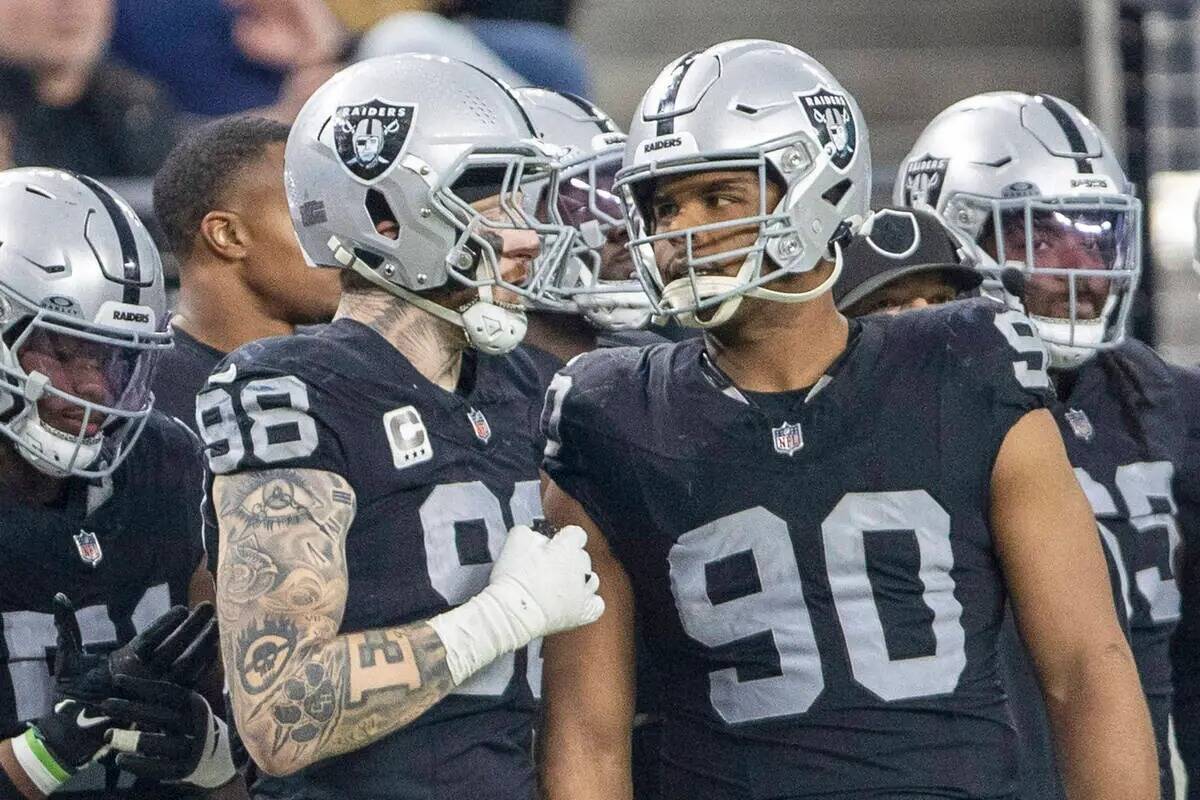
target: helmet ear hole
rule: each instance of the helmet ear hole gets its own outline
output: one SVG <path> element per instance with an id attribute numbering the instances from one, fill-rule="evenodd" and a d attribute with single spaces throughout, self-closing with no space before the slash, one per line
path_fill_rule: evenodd
<path id="1" fill-rule="evenodd" d="M 822 194 L 822 198 L 831 205 L 837 208 L 843 198 L 852 186 L 852 182 L 848 177 L 828 189 Z"/>
<path id="2" fill-rule="evenodd" d="M 399 224 L 395 214 L 383 193 L 376 189 L 372 188 L 367 190 L 365 201 L 365 207 L 376 231 L 387 238 L 399 239 Z"/>
<path id="3" fill-rule="evenodd" d="M 467 203 L 474 203 L 499 194 L 503 189 L 506 171 L 503 167 L 484 166 L 467 168 L 451 186 L 452 191 Z"/>

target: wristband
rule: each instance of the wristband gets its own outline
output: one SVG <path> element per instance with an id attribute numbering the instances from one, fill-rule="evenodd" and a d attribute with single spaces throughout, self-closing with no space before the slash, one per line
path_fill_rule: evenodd
<path id="1" fill-rule="evenodd" d="M 25 773 L 43 794 L 50 795 L 71 777 L 72 773 L 60 766 L 46 747 L 35 728 L 31 726 L 21 735 L 11 740 L 15 757 Z"/>
<path id="2" fill-rule="evenodd" d="M 456 687 L 500 656 L 524 646 L 542 633 L 536 621 L 525 620 L 511 609 L 520 609 L 530 616 L 545 617 L 530 597 L 514 582 L 488 584 L 480 593 L 458 607 L 432 618 L 427 622 L 440 638 L 446 652 L 447 665 Z"/>

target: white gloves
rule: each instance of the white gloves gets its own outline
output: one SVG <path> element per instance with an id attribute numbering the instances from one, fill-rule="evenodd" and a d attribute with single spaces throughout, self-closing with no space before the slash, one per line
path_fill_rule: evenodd
<path id="1" fill-rule="evenodd" d="M 444 644 L 452 678 L 457 686 L 501 655 L 518 649 L 536 638 L 585 625 L 597 620 L 605 610 L 603 600 L 596 594 L 600 580 L 591 570 L 590 558 L 584 550 L 586 535 L 582 528 L 572 525 L 563 528 L 551 539 L 523 525 L 512 528 L 491 573 L 488 585 L 477 595 L 458 607 L 431 619 L 429 623 Z"/>

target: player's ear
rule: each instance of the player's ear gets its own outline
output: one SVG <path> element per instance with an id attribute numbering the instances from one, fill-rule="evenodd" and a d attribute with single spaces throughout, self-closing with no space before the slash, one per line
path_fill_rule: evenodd
<path id="1" fill-rule="evenodd" d="M 226 211 L 210 211 L 202 219 L 199 228 L 199 238 L 204 247 L 218 257 L 227 260 L 240 260 L 245 257 L 249 241 L 249 231 L 244 221 L 237 213 Z"/>

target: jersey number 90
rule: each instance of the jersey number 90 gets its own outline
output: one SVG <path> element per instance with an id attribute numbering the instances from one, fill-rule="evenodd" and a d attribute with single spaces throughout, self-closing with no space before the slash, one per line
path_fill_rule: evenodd
<path id="1" fill-rule="evenodd" d="M 925 490 L 918 490 L 846 494 L 822 523 L 821 533 L 829 587 L 854 681 L 887 702 L 953 692 L 966 665 L 961 603 L 955 598 L 949 515 Z M 735 646 L 751 656 L 710 674 L 710 701 L 715 711 L 726 723 L 744 723 L 807 712 L 825 689 L 824 669 L 787 521 L 762 507 L 755 507 L 722 518 L 683 534 L 669 552 L 670 581 L 683 628 L 691 638 L 712 650 Z M 919 559 L 917 579 L 922 588 L 922 601 L 932 615 L 932 654 L 891 658 L 868 567 L 867 531 L 886 537 L 915 537 Z"/>

